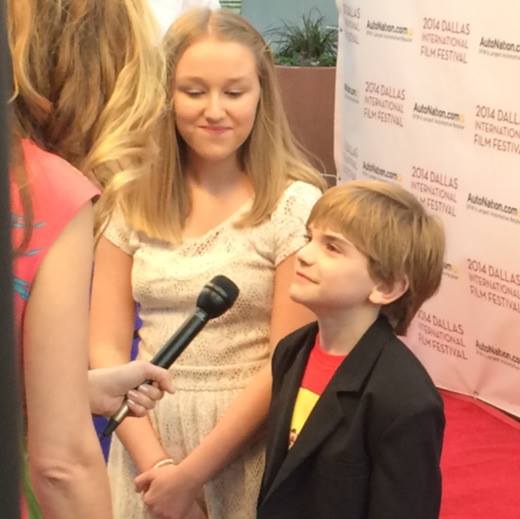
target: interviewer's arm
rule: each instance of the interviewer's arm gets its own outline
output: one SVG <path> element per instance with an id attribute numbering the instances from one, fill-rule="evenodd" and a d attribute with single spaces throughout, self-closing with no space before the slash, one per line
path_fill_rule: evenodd
<path id="1" fill-rule="evenodd" d="M 108 519 L 112 517 L 108 483 L 102 455 L 91 420 L 87 379 L 88 359 L 88 309 L 93 250 L 93 213 L 90 203 L 81 209 L 65 228 L 47 253 L 36 276 L 26 310 L 23 334 L 23 347 L 25 390 L 27 408 L 29 460 L 33 484 L 45 517 L 55 519 Z"/>

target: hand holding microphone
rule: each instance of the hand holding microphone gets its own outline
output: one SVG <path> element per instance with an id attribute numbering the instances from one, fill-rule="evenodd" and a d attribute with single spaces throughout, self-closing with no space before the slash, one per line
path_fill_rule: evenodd
<path id="1" fill-rule="evenodd" d="M 88 371 L 90 409 L 93 414 L 109 416 L 116 412 L 120 408 L 122 400 L 126 398 L 126 402 L 129 406 L 133 416 L 144 416 L 148 410 L 152 409 L 157 401 L 161 399 L 165 390 L 173 394 L 174 390 L 170 375 L 167 370 L 143 361 L 134 361 L 126 364 L 112 367 L 92 369 Z"/>
<path id="2" fill-rule="evenodd" d="M 150 363 L 168 369 L 172 364 L 202 329 L 210 319 L 218 317 L 228 310 L 234 303 L 239 293 L 238 287 L 227 277 L 220 275 L 215 277 L 208 283 L 203 288 L 197 299 L 195 310 L 191 316 L 187 318 L 181 326 L 170 338 L 157 354 L 151 359 Z M 111 418 L 103 432 L 103 436 L 109 436 L 129 413 L 129 408 L 126 401 Z"/>

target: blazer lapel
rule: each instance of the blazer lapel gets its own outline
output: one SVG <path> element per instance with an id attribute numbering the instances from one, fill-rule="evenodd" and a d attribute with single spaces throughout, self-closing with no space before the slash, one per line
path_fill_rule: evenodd
<path id="1" fill-rule="evenodd" d="M 360 392 L 365 382 L 389 337 L 388 332 L 390 328 L 385 318 L 381 317 L 370 327 L 340 366 L 309 416 L 292 448 L 288 451 L 288 438 L 294 405 L 310 350 L 296 360 L 288 374 L 292 374 L 289 388 L 288 379 L 284 381 L 283 391 L 287 397 L 279 400 L 285 404 L 285 409 L 273 409 L 273 412 L 280 412 L 284 414 L 277 422 L 277 427 L 273 433 L 276 440 L 276 462 L 265 468 L 270 479 L 264 481 L 266 493 L 262 501 L 268 498 L 285 479 L 331 435 L 345 416 L 341 401 L 341 393 Z"/>
<path id="2" fill-rule="evenodd" d="M 281 465 L 272 483 L 269 487 L 264 499 L 268 499 L 269 497 L 306 458 L 308 458 L 317 447 L 324 442 L 337 426 L 342 416 L 341 408 L 334 393 L 326 391 L 321 396 L 291 449 L 287 452 L 287 440 L 285 443 L 285 457 L 282 461 Z M 284 436 L 288 439 L 290 422 L 283 431 Z M 292 418 L 293 406 L 288 411 Z"/>
<path id="3" fill-rule="evenodd" d="M 293 362 L 283 376 L 280 391 L 273 402 L 269 418 L 270 422 L 268 444 L 270 446 L 265 467 L 261 493 L 270 486 L 288 452 L 288 445 L 290 425 L 295 401 L 310 352 L 314 344 L 317 331 L 317 325 L 311 326 Z"/>

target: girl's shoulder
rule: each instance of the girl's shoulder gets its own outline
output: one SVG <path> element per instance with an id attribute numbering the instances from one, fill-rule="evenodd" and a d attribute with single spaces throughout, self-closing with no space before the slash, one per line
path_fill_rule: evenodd
<path id="1" fill-rule="evenodd" d="M 288 215 L 294 213 L 303 213 L 307 215 L 322 194 L 321 190 L 312 184 L 302 181 L 291 181 L 281 195 L 273 214 L 274 220 L 278 216 Z"/>

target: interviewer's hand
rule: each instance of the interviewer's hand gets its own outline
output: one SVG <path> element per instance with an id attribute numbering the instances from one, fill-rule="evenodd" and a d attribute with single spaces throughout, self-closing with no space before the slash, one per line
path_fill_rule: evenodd
<path id="1" fill-rule="evenodd" d="M 108 416 L 114 414 L 119 408 L 125 396 L 127 397 L 127 403 L 133 416 L 144 416 L 146 412 L 154 407 L 156 401 L 163 397 L 163 391 L 173 392 L 171 377 L 167 370 L 143 361 L 134 361 L 124 365 L 108 368 L 93 369 L 89 371 L 89 385 L 90 405 L 93 413 Z M 147 380 L 153 381 L 155 385 L 143 384 Z"/>

